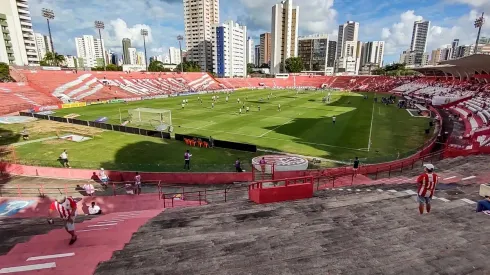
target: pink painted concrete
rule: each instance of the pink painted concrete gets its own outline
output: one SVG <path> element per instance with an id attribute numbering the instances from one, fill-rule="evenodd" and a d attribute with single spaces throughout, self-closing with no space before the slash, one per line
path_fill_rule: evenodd
<path id="1" fill-rule="evenodd" d="M 245 172 L 241 173 L 227 172 L 205 173 L 196 172 L 176 173 L 150 172 L 140 172 L 143 181 L 160 181 L 167 184 L 227 184 L 235 182 L 243 182 L 252 181 L 252 172 Z M 94 178 L 98 171 L 86 169 L 74 169 L 62 168 L 42 167 L 30 166 L 6 163 L 0 163 L 0 172 L 16 175 L 47 177 L 73 179 L 89 179 Z M 113 181 L 134 181 L 135 172 L 117 171 L 105 171 Z"/>

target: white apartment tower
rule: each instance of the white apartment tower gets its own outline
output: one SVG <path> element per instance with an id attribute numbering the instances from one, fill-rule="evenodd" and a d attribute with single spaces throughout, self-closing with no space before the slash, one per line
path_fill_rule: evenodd
<path id="1" fill-rule="evenodd" d="M 169 49 L 169 63 L 172 64 L 177 64 L 177 65 L 181 63 L 181 55 L 180 50 L 179 48 L 171 47 Z"/>
<path id="2" fill-rule="evenodd" d="M 93 35 L 84 35 L 83 37 L 79 37 L 75 38 L 76 48 L 78 58 L 83 58 L 85 67 L 95 67 L 103 65 L 103 59 L 105 58 L 104 51 L 105 53 L 104 41 L 99 39 L 94 39 Z"/>
<path id="3" fill-rule="evenodd" d="M 219 76 L 217 77 L 246 77 L 247 73 L 246 51 L 247 49 L 247 31 L 245 26 L 241 26 L 237 23 L 230 20 L 220 25 L 216 25 L 212 42 L 213 44 L 213 72 Z"/>
<path id="4" fill-rule="evenodd" d="M 0 38 L 0 62 L 4 62 L 8 64 L 23 66 L 26 65 L 39 65 L 39 60 L 34 33 L 32 27 L 32 21 L 27 0 L 0 0 L 0 27 L 1 31 Z"/>
<path id="5" fill-rule="evenodd" d="M 254 58 L 254 49 L 255 51 L 254 41 L 249 37 L 246 42 L 246 63 L 249 64 L 249 63 L 253 64 L 255 63 Z"/>
<path id="6" fill-rule="evenodd" d="M 352 74 L 357 74 L 359 70 L 360 64 L 360 53 L 361 49 L 358 48 L 359 44 L 358 42 L 359 24 L 360 23 L 352 21 L 348 21 L 344 24 L 339 26 L 336 54 L 336 72 Z"/>
<path id="7" fill-rule="evenodd" d="M 188 52 L 187 55 L 187 60 L 197 62 L 200 66 L 202 71 L 211 71 L 212 69 L 213 57 L 212 40 L 214 29 L 212 27 L 219 23 L 219 0 L 183 0 L 184 8 L 184 17 L 185 39 Z"/>
<path id="8" fill-rule="evenodd" d="M 296 57 L 298 53 L 298 30 L 299 8 L 298 6 L 293 6 L 293 0 L 285 0 L 280 3 L 275 5 L 272 7 L 271 46 L 271 62 L 270 66 L 272 74 L 282 73 L 283 69 L 281 68 L 285 61 L 285 60 L 291 57 Z"/>
<path id="9" fill-rule="evenodd" d="M 137 56 L 137 52 L 136 48 L 128 48 L 129 59 L 130 65 L 137 65 L 137 61 L 138 57 Z"/>
<path id="10" fill-rule="evenodd" d="M 43 60 L 47 52 L 52 52 L 52 49 L 50 41 L 49 36 L 43 35 L 39 33 L 35 33 L 35 38 L 38 56 L 39 57 L 39 61 Z"/>
<path id="11" fill-rule="evenodd" d="M 383 41 L 373 41 L 371 42 L 367 42 L 362 45 L 361 60 L 361 66 L 368 65 L 374 65 L 377 67 L 382 67 L 383 65 L 384 58 L 385 42 Z"/>
<path id="12" fill-rule="evenodd" d="M 414 23 L 412 36 L 410 50 L 415 53 L 414 65 L 422 65 L 425 51 L 426 51 L 427 42 L 427 38 L 429 33 L 430 25 L 430 21 L 425 21 L 419 20 L 421 21 L 415 21 Z"/>

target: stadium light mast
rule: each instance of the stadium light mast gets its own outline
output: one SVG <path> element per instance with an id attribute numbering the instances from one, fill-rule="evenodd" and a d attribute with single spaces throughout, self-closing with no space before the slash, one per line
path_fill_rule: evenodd
<path id="1" fill-rule="evenodd" d="M 475 28 L 478 28 L 478 32 L 475 47 L 474 54 L 477 54 L 478 52 L 478 47 L 481 31 L 483 24 L 484 26 L 485 21 L 484 16 L 484 12 L 483 11 L 481 17 L 476 19 L 474 24 Z"/>
<path id="2" fill-rule="evenodd" d="M 100 46 L 101 47 L 104 71 L 106 71 L 106 67 L 105 54 L 102 39 L 101 34 L 101 30 L 105 28 L 105 26 L 104 22 L 100 21 L 95 21 L 94 24 L 95 27 L 98 31 L 99 32 Z"/>
<path id="3" fill-rule="evenodd" d="M 146 67 L 146 71 L 148 71 L 147 53 L 146 48 L 146 36 L 148 36 L 148 30 L 146 29 L 141 29 L 141 35 L 143 36 L 144 44 L 145 63 Z"/>
<path id="4" fill-rule="evenodd" d="M 182 74 L 183 71 L 183 61 L 182 48 L 181 43 L 183 40 L 184 39 L 182 35 L 178 35 L 177 38 L 177 39 L 179 42 L 180 58 L 181 63 L 180 70 Z"/>
<path id="5" fill-rule="evenodd" d="M 52 20 L 55 18 L 54 11 L 50 9 L 44 8 L 42 10 L 42 15 L 47 21 L 48 29 L 50 40 L 50 42 L 53 54 L 54 54 L 55 51 L 52 36 L 50 26 L 50 20 Z"/>

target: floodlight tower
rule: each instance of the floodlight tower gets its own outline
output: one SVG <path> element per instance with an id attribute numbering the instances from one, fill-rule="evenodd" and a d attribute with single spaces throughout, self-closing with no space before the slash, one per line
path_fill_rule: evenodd
<path id="1" fill-rule="evenodd" d="M 103 46 L 102 45 L 101 30 L 105 28 L 104 22 L 100 21 L 95 21 L 94 23 L 95 27 L 98 31 L 99 32 L 100 46 L 101 47 L 104 71 L 106 71 L 106 64 L 105 57 L 106 57 Z"/>
<path id="2" fill-rule="evenodd" d="M 484 17 L 484 13 L 482 13 L 481 17 L 480 17 L 476 19 L 474 24 L 475 28 L 478 28 L 478 32 L 475 47 L 474 54 L 477 54 L 478 50 L 478 46 L 481 32 L 482 26 L 484 25 L 485 21 Z"/>
<path id="3" fill-rule="evenodd" d="M 181 43 L 184 39 L 185 38 L 181 35 L 179 35 L 178 34 L 177 39 L 179 42 L 180 58 L 181 64 L 180 68 L 181 70 L 181 74 L 183 71 L 183 59 L 182 50 Z"/>
<path id="4" fill-rule="evenodd" d="M 146 29 L 141 29 L 141 35 L 143 36 L 144 42 L 144 47 L 145 59 L 146 71 L 148 71 L 147 53 L 146 48 L 146 36 L 148 36 L 148 30 Z"/>
<path id="5" fill-rule="evenodd" d="M 43 8 L 42 11 L 42 15 L 47 21 L 48 29 L 50 40 L 51 48 L 54 55 L 55 50 L 53 45 L 53 41 L 50 26 L 50 20 L 52 20 L 55 18 L 54 11 L 50 9 Z"/>

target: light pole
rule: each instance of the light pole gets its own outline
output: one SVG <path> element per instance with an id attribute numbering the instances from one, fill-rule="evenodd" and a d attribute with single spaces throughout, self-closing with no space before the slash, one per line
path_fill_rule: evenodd
<path id="1" fill-rule="evenodd" d="M 180 68 L 181 70 L 181 74 L 183 71 L 183 57 L 182 52 L 181 41 L 183 41 L 183 39 L 184 39 L 182 35 L 178 35 L 177 38 L 177 39 L 179 42 L 180 58 L 181 64 Z"/>
<path id="2" fill-rule="evenodd" d="M 148 34 L 148 30 L 144 29 L 141 29 L 141 35 L 143 36 L 144 42 L 144 47 L 145 59 L 146 71 L 148 71 L 147 55 L 146 48 L 146 37 Z"/>
<path id="3" fill-rule="evenodd" d="M 104 71 L 106 71 L 106 69 L 105 54 L 104 49 L 101 36 L 101 30 L 105 28 L 104 22 L 100 21 L 95 21 L 94 24 L 96 29 L 98 29 L 100 42 L 100 47 L 102 52 L 102 56 L 103 62 Z"/>
<path id="4" fill-rule="evenodd" d="M 50 40 L 51 48 L 54 55 L 55 51 L 54 46 L 53 44 L 53 41 L 51 33 L 50 24 L 50 20 L 53 20 L 55 17 L 53 10 L 44 8 L 42 10 L 42 16 L 46 18 L 48 27 L 48 29 Z"/>
<path id="5" fill-rule="evenodd" d="M 478 32 L 475 47 L 474 54 L 477 54 L 478 50 L 478 46 L 481 32 L 481 29 L 485 22 L 484 15 L 484 13 L 482 13 L 481 17 L 480 17 L 476 19 L 474 24 L 475 28 L 478 28 Z"/>

